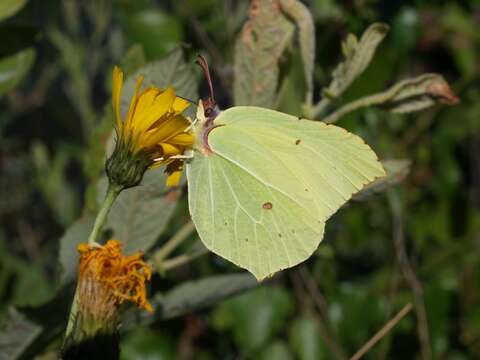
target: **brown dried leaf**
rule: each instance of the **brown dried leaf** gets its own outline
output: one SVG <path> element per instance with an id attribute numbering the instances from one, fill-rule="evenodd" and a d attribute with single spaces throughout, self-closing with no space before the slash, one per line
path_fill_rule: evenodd
<path id="1" fill-rule="evenodd" d="M 234 82 L 234 99 L 235 105 L 253 105 L 273 108 L 275 102 L 278 85 L 279 61 L 287 46 L 291 42 L 294 26 L 282 13 L 277 0 L 253 0 L 249 10 L 249 19 L 244 25 L 235 45 Z"/>
<path id="2" fill-rule="evenodd" d="M 458 103 L 459 99 L 442 76 L 438 74 L 425 74 L 416 78 L 404 80 L 398 83 L 385 92 L 390 95 L 384 106 L 390 111 L 394 113 L 407 113 L 422 110 L 431 106 L 438 102 L 449 105 L 454 105 Z"/>

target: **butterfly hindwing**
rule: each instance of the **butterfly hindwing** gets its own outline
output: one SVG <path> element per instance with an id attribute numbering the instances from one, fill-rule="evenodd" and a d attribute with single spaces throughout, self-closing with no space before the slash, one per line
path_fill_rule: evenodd
<path id="1" fill-rule="evenodd" d="M 189 183 L 189 201 L 192 218 L 205 245 L 213 252 L 252 272 L 259 280 L 279 270 L 290 267 L 308 258 L 315 249 L 318 244 L 312 244 L 303 239 L 316 238 L 319 242 L 323 232 L 324 222 L 315 220 L 310 213 L 286 194 L 265 184 L 258 179 L 221 156 L 214 155 L 209 157 L 202 156 L 195 158 L 187 171 Z M 292 218 L 299 219 L 291 223 Z"/>

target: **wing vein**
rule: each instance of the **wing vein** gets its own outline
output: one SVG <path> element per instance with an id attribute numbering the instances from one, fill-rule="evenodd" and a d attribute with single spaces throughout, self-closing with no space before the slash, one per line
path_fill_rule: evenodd
<path id="1" fill-rule="evenodd" d="M 299 206 L 306 210 L 308 210 L 301 205 L 297 200 L 282 190 L 271 184 L 260 178 L 255 174 L 236 161 L 225 155 L 220 152 L 215 152 L 224 159 L 240 168 L 242 170 L 246 172 L 258 181 L 265 186 L 274 190 L 280 193 L 294 202 Z"/>
<path id="2" fill-rule="evenodd" d="M 215 222 L 214 203 L 214 196 L 212 178 L 212 166 L 210 160 L 208 163 L 209 182 L 210 192 L 210 201 L 211 213 L 213 225 L 215 228 Z M 212 249 L 215 249 L 215 232 L 214 230 L 212 237 L 213 235 L 212 242 Z"/>

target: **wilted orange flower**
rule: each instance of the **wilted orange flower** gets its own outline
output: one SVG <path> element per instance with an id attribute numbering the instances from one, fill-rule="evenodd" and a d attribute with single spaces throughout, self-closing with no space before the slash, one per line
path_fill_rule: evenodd
<path id="1" fill-rule="evenodd" d="M 116 312 L 116 306 L 126 301 L 130 301 L 150 312 L 154 311 L 147 299 L 145 282 L 151 279 L 151 269 L 142 259 L 143 254 L 140 253 L 128 256 L 122 255 L 120 240 L 110 240 L 104 245 L 82 243 L 77 247 L 80 254 L 79 277 L 79 313 L 84 315 L 89 314 L 109 317 L 110 313 Z"/>
<path id="2" fill-rule="evenodd" d="M 187 149 L 191 149 L 194 139 L 190 129 L 190 121 L 181 113 L 189 106 L 189 102 L 177 96 L 174 89 L 170 87 L 164 90 L 151 86 L 141 91 L 143 76 L 139 76 L 126 117 L 122 119 L 120 104 L 121 94 L 123 83 L 123 72 L 116 66 L 113 71 L 113 85 L 112 98 L 116 121 L 117 141 L 114 153 L 107 163 L 107 173 L 114 182 L 127 187 L 137 185 L 146 169 L 166 165 L 168 174 L 167 185 L 173 186 L 178 184 L 183 167 L 183 154 Z M 128 164 L 129 157 L 134 159 Z"/>

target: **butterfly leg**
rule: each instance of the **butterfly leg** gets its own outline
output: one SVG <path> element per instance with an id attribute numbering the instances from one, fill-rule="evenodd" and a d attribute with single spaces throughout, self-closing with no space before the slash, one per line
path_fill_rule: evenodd
<path id="1" fill-rule="evenodd" d="M 166 159 L 163 157 L 159 157 L 154 159 L 154 162 L 158 162 L 166 160 L 174 159 L 178 159 L 189 160 L 193 158 L 193 156 L 194 158 L 193 151 L 191 153 L 183 155 L 177 155 L 171 156 Z"/>
<path id="2" fill-rule="evenodd" d="M 168 158 L 169 159 L 191 159 L 193 158 L 193 154 L 189 154 L 187 155 L 175 155 Z"/>

